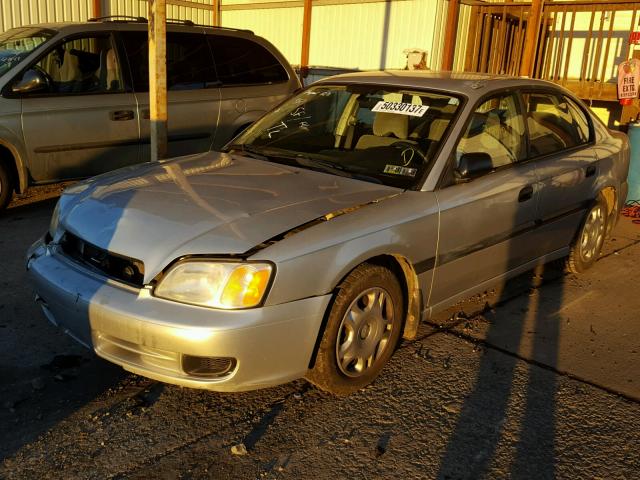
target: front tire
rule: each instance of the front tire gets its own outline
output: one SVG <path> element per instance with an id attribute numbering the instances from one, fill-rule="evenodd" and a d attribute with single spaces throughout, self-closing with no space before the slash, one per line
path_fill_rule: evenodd
<path id="1" fill-rule="evenodd" d="M 401 286 L 393 273 L 384 267 L 370 264 L 362 264 L 350 273 L 341 284 L 330 312 L 325 330 L 317 353 L 315 365 L 305 378 L 321 389 L 339 395 L 346 395 L 354 392 L 371 383 L 378 375 L 393 353 L 400 337 L 404 315 L 404 302 Z"/>
<path id="2" fill-rule="evenodd" d="M 14 187 L 11 174 L 5 163 L 0 162 L 0 212 L 6 208 L 12 198 Z"/>
<path id="3" fill-rule="evenodd" d="M 606 234 L 607 230 L 607 209 L 603 200 L 599 199 L 588 212 L 583 221 L 580 229 L 571 247 L 570 253 L 566 263 L 567 270 L 572 273 L 581 273 L 594 265 L 600 255 Z"/>

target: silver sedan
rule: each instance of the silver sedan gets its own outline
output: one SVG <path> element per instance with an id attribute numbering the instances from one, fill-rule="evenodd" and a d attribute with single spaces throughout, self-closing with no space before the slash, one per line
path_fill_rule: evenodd
<path id="1" fill-rule="evenodd" d="M 573 94 L 549 83 L 527 79 L 404 71 L 340 75 L 318 82 L 274 109 L 219 152 L 212 152 L 126 168 L 79 183 L 64 192 L 55 210 L 48 233 L 28 251 L 27 267 L 40 305 L 48 319 L 101 356 L 133 372 L 168 383 L 220 391 L 236 391 L 266 387 L 304 377 L 324 390 L 347 395 L 375 380 L 402 337 L 413 339 L 420 321 L 455 302 L 545 262 L 565 257 L 569 269 L 578 273 L 594 263 L 626 197 L 629 150 L 626 136 L 608 130 Z"/>

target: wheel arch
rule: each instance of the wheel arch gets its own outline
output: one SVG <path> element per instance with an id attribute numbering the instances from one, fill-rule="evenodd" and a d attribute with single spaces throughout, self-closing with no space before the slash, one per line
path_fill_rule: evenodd
<path id="1" fill-rule="evenodd" d="M 23 162 L 17 150 L 11 145 L 1 140 L 0 141 L 0 162 L 7 164 L 14 179 L 14 190 L 18 193 L 24 193 L 28 185 L 28 176 Z"/>
<path id="2" fill-rule="evenodd" d="M 328 318 L 334 303 L 337 291 L 348 275 L 361 265 L 366 263 L 385 267 L 395 275 L 400 285 L 404 298 L 404 317 L 402 339 L 412 340 L 416 337 L 421 315 L 421 297 L 417 274 L 411 262 L 405 257 L 399 254 L 380 254 L 367 259 L 354 266 L 337 282 L 332 291 L 333 295 L 327 307 L 320 327 L 317 336 L 309 364 L 309 369 L 314 366 L 317 353 L 328 322 Z"/>
<path id="3" fill-rule="evenodd" d="M 601 199 L 605 203 L 607 216 L 607 222 L 606 235 L 609 236 L 617 221 L 619 206 L 616 187 L 610 186 L 604 186 L 599 189 L 596 196 L 596 200 Z M 608 221 L 612 219 L 614 221 Z"/>

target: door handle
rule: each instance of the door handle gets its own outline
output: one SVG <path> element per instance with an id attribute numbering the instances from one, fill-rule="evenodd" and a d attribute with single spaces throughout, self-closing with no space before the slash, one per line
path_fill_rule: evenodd
<path id="1" fill-rule="evenodd" d="M 532 186 L 528 185 L 520 190 L 518 197 L 518 202 L 524 202 L 532 198 L 533 194 L 534 191 Z"/>
<path id="2" fill-rule="evenodd" d="M 134 112 L 131 110 L 117 110 L 119 111 L 114 111 L 110 112 L 109 116 L 112 121 L 125 121 L 134 119 Z"/>
<path id="3" fill-rule="evenodd" d="M 585 168 L 585 177 L 590 177 L 596 174 L 596 167 L 595 165 L 591 165 Z"/>

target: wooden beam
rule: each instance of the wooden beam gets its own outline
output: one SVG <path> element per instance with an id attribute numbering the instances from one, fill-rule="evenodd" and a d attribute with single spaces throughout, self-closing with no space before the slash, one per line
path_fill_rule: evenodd
<path id="1" fill-rule="evenodd" d="M 212 0 L 213 11 L 212 12 L 212 22 L 213 26 L 220 26 L 221 24 L 220 11 L 220 0 Z"/>
<path id="2" fill-rule="evenodd" d="M 303 20 L 302 31 L 302 38 L 301 61 L 300 65 L 301 75 L 303 78 L 307 76 L 308 72 L 310 43 L 311 23 L 312 7 L 312 0 L 304 0 Z"/>
<path id="3" fill-rule="evenodd" d="M 100 0 L 93 0 L 93 18 L 97 18 L 102 16 L 102 1 Z"/>
<path id="4" fill-rule="evenodd" d="M 285 1 L 273 1 L 255 2 L 239 4 L 224 4 L 220 7 L 222 11 L 235 11 L 246 10 L 269 9 L 294 8 L 299 8 L 304 6 L 304 0 L 289 0 Z M 402 2 L 413 1 L 412 0 L 313 0 L 315 6 L 357 5 L 375 3 Z"/>
<path id="5" fill-rule="evenodd" d="M 536 52 L 539 36 L 541 15 L 543 7 L 543 0 L 532 0 L 531 7 L 527 24 L 522 58 L 519 72 L 521 76 L 530 76 L 532 75 Z"/>
<path id="6" fill-rule="evenodd" d="M 459 11 L 460 7 L 459 0 L 449 0 L 446 23 L 445 29 L 444 46 L 441 68 L 444 70 L 453 70 L 456 41 L 458 23 Z"/>
<path id="7" fill-rule="evenodd" d="M 167 94 L 166 71 L 166 0 L 149 0 L 148 30 L 149 52 L 149 93 L 151 152 L 151 161 L 156 161 L 167 157 Z"/>

